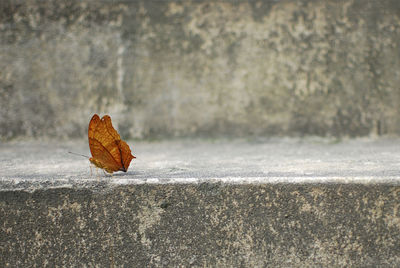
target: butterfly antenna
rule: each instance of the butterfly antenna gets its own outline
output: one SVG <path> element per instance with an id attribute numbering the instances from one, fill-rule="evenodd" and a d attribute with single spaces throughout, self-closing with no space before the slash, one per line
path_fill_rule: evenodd
<path id="1" fill-rule="evenodd" d="M 90 158 L 88 156 L 76 153 L 68 151 L 68 153 L 76 155 L 85 157 L 86 158 Z"/>

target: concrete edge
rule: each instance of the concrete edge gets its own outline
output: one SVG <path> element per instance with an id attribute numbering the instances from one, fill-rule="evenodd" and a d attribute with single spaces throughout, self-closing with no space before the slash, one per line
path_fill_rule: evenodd
<path id="1" fill-rule="evenodd" d="M 377 185 L 400 186 L 400 177 L 387 177 L 378 179 L 375 177 L 363 176 L 365 177 L 342 177 L 338 176 L 332 177 L 303 177 L 299 176 L 297 177 L 233 177 L 211 178 L 197 178 L 193 177 L 187 178 L 165 178 L 161 179 L 152 177 L 148 178 L 135 179 L 131 178 L 125 179 L 111 177 L 93 178 L 56 178 L 52 179 L 42 178 L 33 178 L 28 179 L 20 178 L 0 178 L 0 192 L 9 191 L 21 191 L 32 192 L 38 190 L 42 190 L 60 188 L 74 188 L 91 189 L 97 191 L 105 191 L 116 187 L 128 185 L 140 185 L 144 184 L 153 185 L 184 184 L 199 184 L 203 183 L 220 184 L 246 185 L 269 184 L 304 184 L 308 185 L 331 184 L 349 184 L 372 185 Z"/>

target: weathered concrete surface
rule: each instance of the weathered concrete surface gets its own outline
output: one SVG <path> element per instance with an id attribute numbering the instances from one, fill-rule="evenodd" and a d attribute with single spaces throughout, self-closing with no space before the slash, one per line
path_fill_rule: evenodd
<path id="1" fill-rule="evenodd" d="M 109 267 L 264 267 L 268 266 L 281 267 L 329 266 L 334 267 L 398 267 L 400 263 L 400 235 L 399 208 L 400 188 L 386 185 L 371 186 L 361 185 L 316 185 L 282 184 L 244 185 L 206 184 L 130 185 L 120 186 L 107 193 L 97 193 L 92 190 L 64 188 L 44 190 L 38 190 L 32 193 L 21 191 L 11 191 L 1 192 L 0 199 L 1 204 L 2 254 L 1 267 L 61 266 L 68 267 L 94 266 Z"/>
<path id="2" fill-rule="evenodd" d="M 107 1 L 75 0 L 68 1 L 36 0 L 23 1 L 1 0 L 0 6 L 0 138 L 7 139 L 22 136 L 80 137 L 85 134 L 88 120 L 94 112 L 111 114 L 119 126 L 124 137 L 143 138 L 174 136 L 197 136 L 296 135 L 359 136 L 373 134 L 400 134 L 400 51 L 400 2 L 395 0 L 297 1 L 160 1 L 156 0 L 130 1 L 123 0 Z"/>
<path id="3" fill-rule="evenodd" d="M 87 145 L 81 142 L 57 143 L 8 143 L 0 146 L 0 263 L 0 267 L 53 266 L 79 267 L 83 265 L 109 267 L 294 267 L 395 267 L 400 265 L 400 139 L 372 140 L 356 140 L 337 143 L 319 139 L 296 140 L 271 139 L 262 141 L 184 141 L 144 143 L 129 142 L 137 157 L 127 173 L 120 173 L 110 177 L 90 174 L 87 160 L 66 153 L 70 150 L 87 154 Z"/>

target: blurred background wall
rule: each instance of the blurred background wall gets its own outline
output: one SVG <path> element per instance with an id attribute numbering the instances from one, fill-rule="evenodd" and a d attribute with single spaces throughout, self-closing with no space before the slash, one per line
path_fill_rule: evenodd
<path id="1" fill-rule="evenodd" d="M 400 0 L 343 0 L 207 1 L 145 0 L 141 1 L 49 0 L 0 0 L 0 139 L 5 140 L 29 137 L 86 138 L 88 122 L 93 113 L 110 114 L 123 138 L 167 138 L 181 136 L 227 136 L 231 137 L 286 135 L 290 136 L 319 135 L 332 137 L 400 134 Z"/>

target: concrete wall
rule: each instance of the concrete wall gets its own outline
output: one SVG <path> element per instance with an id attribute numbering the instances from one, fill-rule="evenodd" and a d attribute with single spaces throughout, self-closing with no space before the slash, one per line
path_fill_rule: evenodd
<path id="1" fill-rule="evenodd" d="M 1 0 L 0 5 L 0 138 L 7 139 L 18 137 L 85 137 L 88 123 L 92 113 L 110 114 L 124 138 L 144 138 L 186 136 L 305 135 L 354 136 L 376 134 L 400 134 L 400 4 L 398 0 L 266 1 L 102 1 Z"/>
<path id="2" fill-rule="evenodd" d="M 400 259 L 399 187 L 386 185 L 301 185 L 291 184 L 243 185 L 213 184 L 125 185 L 111 189 L 100 182 L 95 187 L 50 189 L 31 192 L 17 191 L 1 192 L 0 199 L 1 238 L 2 238 L 0 263 L 1 267 L 173 267 L 398 267 Z"/>

